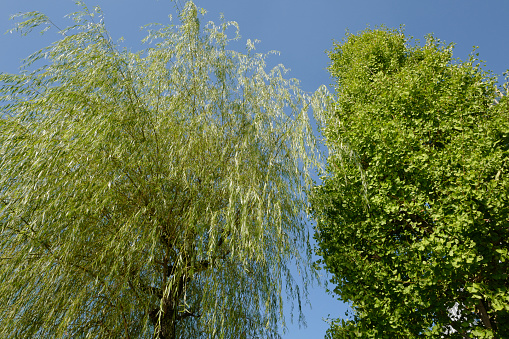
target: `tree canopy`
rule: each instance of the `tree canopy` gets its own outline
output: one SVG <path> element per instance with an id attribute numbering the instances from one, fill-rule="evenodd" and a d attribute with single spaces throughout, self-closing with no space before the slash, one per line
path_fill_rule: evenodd
<path id="1" fill-rule="evenodd" d="M 313 215 L 317 223 L 315 235 L 325 268 L 333 274 L 334 292 L 340 299 L 352 303 L 352 317 L 334 320 L 328 332 L 328 338 L 414 338 L 418 337 L 501 338 L 509 331 L 508 249 L 509 229 L 509 99 L 498 90 L 495 77 L 482 69 L 474 54 L 465 63 L 452 57 L 453 46 L 444 44 L 432 36 L 428 36 L 424 45 L 416 44 L 400 31 L 381 27 L 354 34 L 348 33 L 341 43 L 337 43 L 329 54 L 331 61 L 329 71 L 336 81 L 335 108 L 327 114 L 323 130 L 330 153 L 322 185 L 315 188 L 312 199 Z"/>
<path id="2" fill-rule="evenodd" d="M 27 58 L 20 74 L 0 74 L 0 338 L 70 337 L 75 338 L 123 338 L 278 337 L 280 328 L 285 326 L 282 307 L 285 296 L 300 303 L 308 282 L 314 275 L 307 246 L 306 201 L 311 182 L 309 170 L 317 164 L 318 152 L 307 112 L 311 108 L 318 114 L 325 109 L 327 94 L 323 87 L 312 96 L 301 91 L 297 79 L 284 79 L 285 68 L 280 65 L 267 72 L 264 55 L 255 52 L 254 44 L 248 40 L 245 54 L 228 50 L 228 42 L 239 38 L 235 22 L 202 25 L 200 10 L 189 1 L 179 14 L 180 23 L 148 27 L 147 49 L 135 53 L 111 40 L 98 7 L 90 12 L 84 4 L 71 17 L 74 24 L 58 31 L 64 37 Z M 48 29 L 54 25 L 44 14 L 33 12 L 24 14 L 16 29 L 25 34 L 36 28 Z M 295 262 L 305 283 L 298 285 L 289 269 L 289 262 Z"/>

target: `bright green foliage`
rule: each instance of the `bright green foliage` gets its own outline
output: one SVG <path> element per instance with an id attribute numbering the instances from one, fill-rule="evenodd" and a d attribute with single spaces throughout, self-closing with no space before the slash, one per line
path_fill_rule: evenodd
<path id="1" fill-rule="evenodd" d="M 0 189 L 0 338 L 201 338 L 277 337 L 284 320 L 282 311 L 283 289 L 300 302 L 301 293 L 287 266 L 294 260 L 307 283 L 314 275 L 310 267 L 305 221 L 306 193 L 311 182 L 308 170 L 317 164 L 317 151 L 307 111 L 311 106 L 319 114 L 328 95 L 323 88 L 312 97 L 299 90 L 297 81 L 284 79 L 282 65 L 266 73 L 264 55 L 256 54 L 249 40 L 246 55 L 228 50 L 226 29 L 237 24 L 229 22 L 201 27 L 197 8 L 189 1 L 180 13 L 181 26 L 161 26 L 149 32 L 147 49 L 137 53 L 120 48 L 109 39 L 98 8 L 90 13 L 86 8 L 70 16 L 76 24 L 61 32 L 65 37 L 27 59 L 26 66 L 43 65 L 36 70 L 19 75 L 1 74 Z M 18 28 L 23 32 L 51 22 L 40 13 L 28 13 Z"/>
<path id="2" fill-rule="evenodd" d="M 337 79 L 336 108 L 326 116 L 324 131 L 330 152 L 328 171 L 321 186 L 317 187 L 312 200 L 313 213 L 317 222 L 316 237 L 325 268 L 333 274 L 334 291 L 341 299 L 352 303 L 353 318 L 335 320 L 328 333 L 329 338 L 384 338 L 449 337 L 501 338 L 509 332 L 509 196 L 509 99 L 505 96 L 499 99 L 493 77 L 481 70 L 475 58 L 460 62 L 452 59 L 452 48 L 429 35 L 424 46 L 413 46 L 402 32 L 382 27 L 349 35 L 330 52 L 330 72 Z"/>

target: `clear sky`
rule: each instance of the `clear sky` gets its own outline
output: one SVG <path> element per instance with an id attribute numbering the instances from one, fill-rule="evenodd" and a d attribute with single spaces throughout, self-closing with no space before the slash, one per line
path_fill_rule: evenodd
<path id="1" fill-rule="evenodd" d="M 314 91 L 323 83 L 333 90 L 332 82 L 326 70 L 329 61 L 325 51 L 331 49 L 333 41 L 341 41 L 346 29 L 353 32 L 382 24 L 396 28 L 405 25 L 405 34 L 423 40 L 426 34 L 431 33 L 446 43 L 456 42 L 454 56 L 465 60 L 474 46 L 479 46 L 478 51 L 481 59 L 486 61 L 486 68 L 499 75 L 509 68 L 509 0 L 431 0 L 423 1 L 401 0 L 256 0 L 194 0 L 197 5 L 209 11 L 204 20 L 219 21 L 219 13 L 224 13 L 226 19 L 239 22 L 243 43 L 233 46 L 237 50 L 243 47 L 247 39 L 260 39 L 257 50 L 261 52 L 276 50 L 282 52 L 279 57 L 273 56 L 268 60 L 274 64 L 282 63 L 291 70 L 288 76 L 300 79 L 303 90 Z M 131 46 L 133 51 L 139 48 L 139 41 L 145 36 L 138 27 L 153 22 L 167 22 L 169 14 L 176 14 L 173 5 L 169 0 L 85 0 L 89 8 L 98 5 L 104 10 L 106 24 L 114 39 L 125 37 L 124 46 Z M 345 316 L 346 306 L 326 293 L 322 287 L 315 286 L 309 291 L 312 308 L 304 307 L 308 328 L 301 328 L 295 323 L 289 325 L 289 331 L 282 338 L 323 338 L 328 325 L 321 318 Z M 0 34 L 13 27 L 13 22 L 7 19 L 13 13 L 38 10 L 45 13 L 58 25 L 65 26 L 70 22 L 62 17 L 76 9 L 72 0 L 0 0 Z M 20 60 L 54 40 L 58 37 L 50 32 L 42 37 L 37 32 L 25 38 L 15 34 L 0 35 L 0 72 L 17 73 Z"/>

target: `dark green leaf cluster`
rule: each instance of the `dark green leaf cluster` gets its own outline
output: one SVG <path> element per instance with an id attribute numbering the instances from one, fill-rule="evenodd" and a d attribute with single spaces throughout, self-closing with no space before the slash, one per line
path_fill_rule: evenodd
<path id="1" fill-rule="evenodd" d="M 328 162 L 328 171 L 321 186 L 315 188 L 312 205 L 316 223 L 316 238 L 325 268 L 333 274 L 334 291 L 342 300 L 352 302 L 355 317 L 347 321 L 340 319 L 334 322 L 328 333 L 331 338 L 368 338 L 459 337 L 500 337 L 509 331 L 509 258 L 508 254 L 509 238 L 509 100 L 498 92 L 494 77 L 482 70 L 474 55 L 465 62 L 452 59 L 452 46 L 444 44 L 432 36 L 427 36 L 425 46 L 413 45 L 400 30 L 380 28 L 349 35 L 329 53 L 332 62 L 328 71 L 337 79 L 336 108 L 327 115 L 323 131 L 331 153 Z"/>

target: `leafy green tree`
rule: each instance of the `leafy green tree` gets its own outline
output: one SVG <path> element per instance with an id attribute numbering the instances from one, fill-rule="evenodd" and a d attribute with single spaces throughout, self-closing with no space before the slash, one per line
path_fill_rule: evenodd
<path id="1" fill-rule="evenodd" d="M 289 264 L 295 262 L 305 283 L 313 279 L 307 242 L 306 193 L 311 184 L 309 170 L 317 164 L 318 154 L 307 110 L 312 107 L 319 114 L 328 96 L 324 87 L 311 96 L 299 90 L 297 79 L 283 79 L 283 65 L 266 72 L 265 55 L 254 53 L 254 45 L 248 40 L 246 54 L 227 50 L 227 44 L 240 36 L 228 37 L 226 30 L 236 22 L 211 23 L 201 28 L 199 9 L 190 1 L 179 11 L 180 25 L 162 25 L 149 30 L 146 49 L 135 53 L 119 47 L 108 35 L 98 7 L 91 12 L 85 7 L 70 16 L 75 24 L 59 31 L 63 38 L 26 59 L 22 74 L 0 74 L 0 169 L 0 338 L 124 338 L 277 337 L 281 325 L 284 329 L 283 299 L 300 300 L 306 290 L 290 275 Z M 54 24 L 40 12 L 26 13 L 16 28 L 25 34 L 39 26 L 45 30 Z"/>
<path id="2" fill-rule="evenodd" d="M 424 46 L 414 43 L 400 31 L 381 27 L 348 35 L 330 52 L 331 64 L 329 70 L 336 81 L 336 108 L 328 113 L 323 130 L 330 152 L 324 183 L 315 189 L 311 202 L 314 217 L 317 223 L 315 235 L 325 268 L 333 274 L 334 294 L 352 304 L 353 317 L 333 321 L 328 333 L 328 338 L 414 338 L 418 337 L 501 338 L 509 334 L 509 200 L 509 99 L 498 94 L 494 77 L 483 71 L 473 55 L 465 63 L 452 58 L 452 45 L 446 45 L 429 35 Z"/>

